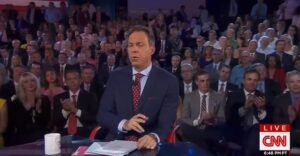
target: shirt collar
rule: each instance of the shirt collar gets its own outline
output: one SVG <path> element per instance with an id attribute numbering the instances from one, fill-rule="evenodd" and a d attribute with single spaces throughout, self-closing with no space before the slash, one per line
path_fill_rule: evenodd
<path id="1" fill-rule="evenodd" d="M 255 91 L 251 92 L 252 93 L 249 92 L 245 89 L 243 89 L 246 96 L 249 94 L 254 95 L 255 93 Z"/>
<path id="2" fill-rule="evenodd" d="M 219 80 L 218 83 L 221 84 L 227 85 L 227 81 L 223 81 Z"/>
<path id="3" fill-rule="evenodd" d="M 202 93 L 199 89 L 198 91 L 200 95 L 201 98 L 203 95 L 206 95 L 207 98 L 209 96 L 209 92 L 205 93 Z"/>
<path id="4" fill-rule="evenodd" d="M 187 83 L 183 82 L 185 86 L 187 85 L 192 86 L 192 81 L 191 83 Z"/>
<path id="5" fill-rule="evenodd" d="M 80 89 L 74 93 L 73 92 L 69 90 L 70 97 L 72 97 L 74 95 L 78 96 L 80 91 Z"/>
<path id="6" fill-rule="evenodd" d="M 132 71 L 133 75 L 138 74 L 136 73 L 140 73 L 144 75 L 144 76 L 148 76 L 152 68 L 152 62 L 149 66 L 140 72 L 139 72 L 133 67 L 132 66 Z"/>

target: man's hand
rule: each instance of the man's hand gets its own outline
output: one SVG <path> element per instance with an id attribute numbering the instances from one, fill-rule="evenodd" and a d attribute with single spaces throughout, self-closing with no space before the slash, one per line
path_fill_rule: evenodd
<path id="1" fill-rule="evenodd" d="M 204 113 L 202 116 L 202 121 L 206 124 L 210 124 L 214 122 L 215 116 L 214 114 L 210 113 Z"/>
<path id="2" fill-rule="evenodd" d="M 254 102 L 254 104 L 258 110 L 263 110 L 265 106 L 265 98 L 263 97 L 255 97 Z"/>
<path id="3" fill-rule="evenodd" d="M 152 134 L 147 134 L 149 135 L 145 135 L 138 140 L 137 148 L 140 149 L 155 149 L 157 145 L 157 141 L 154 135 Z"/>
<path id="4" fill-rule="evenodd" d="M 144 115 L 142 114 L 138 114 L 134 116 L 130 119 L 131 120 L 126 121 L 123 127 L 124 130 L 128 131 L 133 130 L 139 133 L 143 133 L 145 131 L 143 127 L 139 124 L 144 123 L 146 122 L 148 118 Z"/>
<path id="5" fill-rule="evenodd" d="M 72 103 L 70 99 L 64 99 L 66 100 L 61 100 L 62 106 L 65 111 L 76 113 L 77 111 L 77 110 L 74 104 L 73 105 L 73 101 Z"/>

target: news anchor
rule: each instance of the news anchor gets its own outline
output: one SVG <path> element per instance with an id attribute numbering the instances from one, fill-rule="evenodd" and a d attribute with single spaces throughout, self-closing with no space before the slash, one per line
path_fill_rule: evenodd
<path id="1" fill-rule="evenodd" d="M 128 54 L 131 66 L 119 69 L 112 72 L 109 78 L 105 92 L 101 100 L 97 118 L 97 119 L 101 127 L 109 128 L 111 139 L 116 139 L 133 140 L 138 142 L 138 149 L 146 148 L 147 149 L 154 149 L 159 142 L 163 142 L 172 128 L 176 115 L 176 109 L 179 96 L 179 86 L 176 77 L 164 70 L 153 65 L 151 61 L 151 57 L 155 51 L 155 39 L 152 31 L 143 26 L 135 26 L 129 30 L 128 37 Z"/>

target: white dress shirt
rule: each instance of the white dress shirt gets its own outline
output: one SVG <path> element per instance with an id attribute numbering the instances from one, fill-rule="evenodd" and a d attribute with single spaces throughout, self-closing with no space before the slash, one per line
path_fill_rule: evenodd
<path id="1" fill-rule="evenodd" d="M 227 83 L 227 81 L 223 81 L 219 80 L 218 83 L 218 92 L 221 88 L 221 85 L 224 84 L 224 93 L 226 91 Z"/>
<path id="2" fill-rule="evenodd" d="M 185 94 L 193 92 L 192 91 L 192 86 L 193 88 L 192 83 L 192 82 L 188 84 L 184 82 L 183 81 L 184 85 L 184 92 Z M 189 87 L 188 88 L 188 86 L 189 86 Z"/>

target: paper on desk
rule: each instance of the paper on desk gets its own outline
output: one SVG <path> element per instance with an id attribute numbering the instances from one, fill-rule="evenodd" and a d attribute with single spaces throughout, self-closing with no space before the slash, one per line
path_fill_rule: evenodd
<path id="1" fill-rule="evenodd" d="M 97 154 L 107 155 L 120 156 L 126 155 L 133 151 L 137 148 L 137 142 L 130 141 L 114 140 L 116 141 L 107 142 L 109 143 L 97 142 L 93 143 L 87 150 L 85 153 L 90 155 Z"/>

